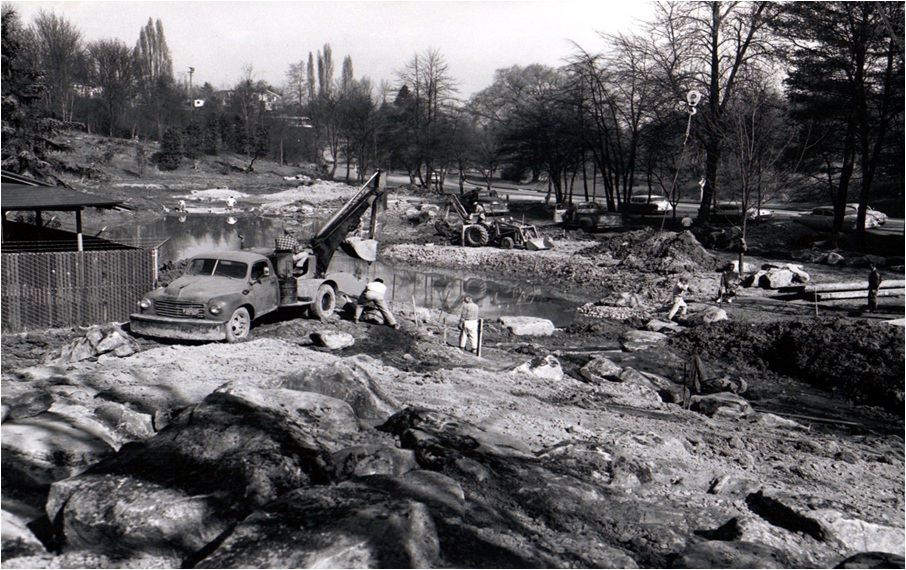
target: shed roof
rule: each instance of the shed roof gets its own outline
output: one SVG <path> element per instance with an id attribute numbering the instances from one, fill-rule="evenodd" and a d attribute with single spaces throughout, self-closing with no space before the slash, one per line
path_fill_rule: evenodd
<path id="1" fill-rule="evenodd" d="M 128 209 L 122 202 L 60 187 L 33 186 L 26 184 L 11 184 L 3 183 L 0 189 L 0 206 L 3 212 L 23 210 L 58 211 L 74 211 L 86 207 L 91 207 L 113 209 Z"/>

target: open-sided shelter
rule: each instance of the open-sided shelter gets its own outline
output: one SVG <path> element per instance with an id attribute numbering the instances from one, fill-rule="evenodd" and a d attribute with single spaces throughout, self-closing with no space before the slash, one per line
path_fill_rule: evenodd
<path id="1" fill-rule="evenodd" d="M 127 210 L 121 202 L 66 188 L 50 186 L 29 178 L 3 171 L 0 192 L 0 208 L 2 212 L 2 252 L 0 256 L 0 308 L 2 312 L 2 330 L 4 334 L 40 329 L 80 326 L 127 320 L 141 296 L 152 287 L 156 276 L 156 251 L 142 249 L 83 234 L 82 213 L 87 208 Z M 75 231 L 60 229 L 55 222 L 70 215 L 74 219 Z"/>

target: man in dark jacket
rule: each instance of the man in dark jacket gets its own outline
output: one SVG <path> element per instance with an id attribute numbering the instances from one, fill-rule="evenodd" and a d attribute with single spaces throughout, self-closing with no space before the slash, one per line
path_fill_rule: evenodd
<path id="1" fill-rule="evenodd" d="M 872 264 L 868 280 L 868 308 L 869 312 L 874 312 L 877 308 L 877 298 L 880 285 L 883 279 L 874 264 Z"/>

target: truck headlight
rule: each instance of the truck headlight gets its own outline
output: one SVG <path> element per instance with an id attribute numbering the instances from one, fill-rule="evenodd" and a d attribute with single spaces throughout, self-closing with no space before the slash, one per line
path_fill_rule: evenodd
<path id="1" fill-rule="evenodd" d="M 142 298 L 139 304 L 140 309 L 145 310 L 151 308 L 152 304 L 150 300 L 146 298 Z"/>
<path id="2" fill-rule="evenodd" d="M 219 303 L 214 303 L 209 306 L 209 312 L 213 315 L 218 315 L 222 313 L 223 311 L 223 305 Z"/>

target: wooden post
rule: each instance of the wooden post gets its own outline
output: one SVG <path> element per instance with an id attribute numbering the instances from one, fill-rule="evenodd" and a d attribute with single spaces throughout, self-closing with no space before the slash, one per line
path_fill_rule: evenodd
<path id="1" fill-rule="evenodd" d="M 483 341 L 483 319 L 479 319 L 478 323 L 477 346 L 475 347 L 476 351 L 476 356 L 481 358 L 481 352 Z"/>
<path id="2" fill-rule="evenodd" d="M 81 207 L 75 211 L 76 217 L 77 246 L 77 251 L 81 252 L 83 251 L 82 218 L 81 214 L 82 212 Z"/>

